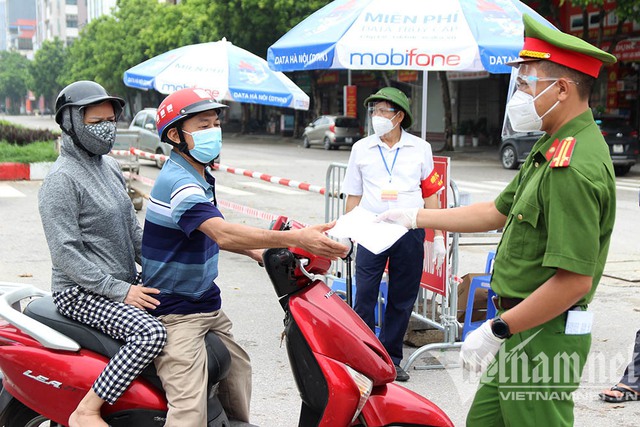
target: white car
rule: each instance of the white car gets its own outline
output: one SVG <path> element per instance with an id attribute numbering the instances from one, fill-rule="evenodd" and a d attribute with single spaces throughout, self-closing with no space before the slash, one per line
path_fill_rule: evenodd
<path id="1" fill-rule="evenodd" d="M 160 141 L 156 127 L 156 108 L 145 108 L 137 113 L 129 126 L 129 130 L 138 132 L 139 134 L 138 142 L 139 144 L 138 148 L 142 151 L 169 156 L 172 146 L 166 143 Z M 165 162 L 159 159 L 156 162 L 156 167 L 161 168 L 164 163 Z"/>

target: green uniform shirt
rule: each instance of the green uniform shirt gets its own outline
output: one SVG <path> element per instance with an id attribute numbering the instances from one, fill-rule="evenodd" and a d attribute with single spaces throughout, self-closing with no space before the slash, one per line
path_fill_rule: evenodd
<path id="1" fill-rule="evenodd" d="M 615 176 L 607 145 L 593 118 L 592 111 L 588 110 L 566 124 L 554 135 L 546 135 L 537 141 L 523 166 L 516 176 L 495 201 L 496 208 L 508 218 L 497 250 L 491 284 L 494 291 L 502 297 L 525 298 L 554 275 L 557 268 L 593 277 L 592 290 L 579 301 L 578 305 L 588 304 L 592 299 L 605 265 L 616 211 L 616 199 Z M 551 168 L 545 155 L 556 140 L 562 141 L 566 137 L 574 137 L 576 141 L 569 167 Z"/>

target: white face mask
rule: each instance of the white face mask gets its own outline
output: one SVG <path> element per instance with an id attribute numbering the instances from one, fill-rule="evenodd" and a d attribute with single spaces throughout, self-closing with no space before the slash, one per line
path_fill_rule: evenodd
<path id="1" fill-rule="evenodd" d="M 398 113 L 390 119 L 380 116 L 372 116 L 371 121 L 374 132 L 378 137 L 381 137 L 392 131 L 397 125 L 393 125 L 392 119 L 396 117 Z"/>
<path id="2" fill-rule="evenodd" d="M 525 132 L 540 131 L 542 126 L 542 119 L 558 105 L 559 100 L 541 116 L 538 116 L 534 102 L 549 89 L 554 86 L 556 81 L 535 97 L 520 90 L 516 91 L 509 101 L 506 107 L 507 112 L 512 128 L 518 132 Z"/>

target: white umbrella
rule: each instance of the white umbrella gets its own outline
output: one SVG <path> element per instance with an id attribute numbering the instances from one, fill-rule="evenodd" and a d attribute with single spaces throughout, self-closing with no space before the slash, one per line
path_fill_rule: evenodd
<path id="1" fill-rule="evenodd" d="M 185 46 L 164 53 L 135 66 L 125 72 L 123 79 L 126 86 L 142 89 L 154 89 L 162 93 L 167 94 L 186 87 L 196 87 L 208 90 L 218 100 L 223 100 L 267 105 L 305 110 L 309 108 L 309 97 L 284 74 L 270 70 L 265 60 L 224 40 Z"/>

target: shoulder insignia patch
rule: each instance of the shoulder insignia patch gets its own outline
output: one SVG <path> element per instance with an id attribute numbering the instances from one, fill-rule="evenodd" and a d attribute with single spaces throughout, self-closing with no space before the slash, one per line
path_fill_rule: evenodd
<path id="1" fill-rule="evenodd" d="M 551 158 L 549 166 L 552 168 L 563 168 L 569 166 L 574 149 L 576 141 L 574 137 L 567 137 L 562 140 L 558 145 L 556 149 Z"/>
<path id="2" fill-rule="evenodd" d="M 559 140 L 557 138 L 545 154 L 545 157 L 547 161 L 551 160 L 557 149 L 559 144 Z"/>

